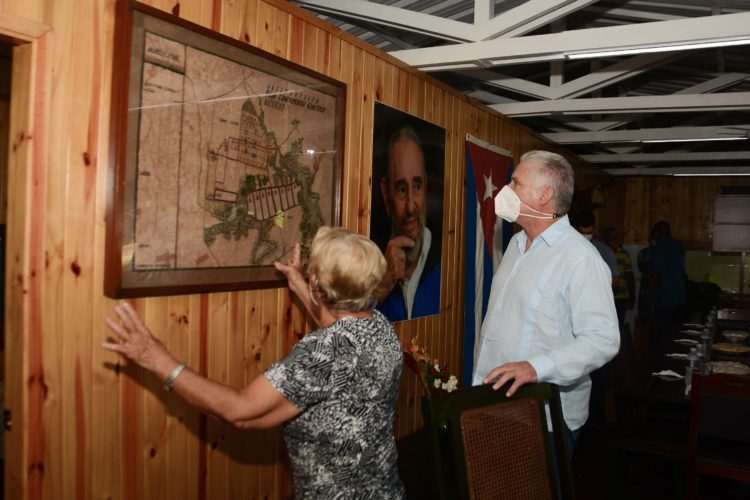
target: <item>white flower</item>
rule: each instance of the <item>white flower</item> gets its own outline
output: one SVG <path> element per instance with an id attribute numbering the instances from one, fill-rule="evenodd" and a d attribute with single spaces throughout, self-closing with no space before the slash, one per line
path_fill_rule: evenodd
<path id="1" fill-rule="evenodd" d="M 438 372 L 440 372 L 440 368 L 438 364 L 434 364 L 434 369 Z"/>
<path id="2" fill-rule="evenodd" d="M 441 381 L 439 379 L 435 379 L 434 382 L 435 389 L 436 388 L 440 388 L 441 386 Z"/>
<path id="3" fill-rule="evenodd" d="M 456 390 L 458 381 L 457 382 L 457 378 L 453 375 L 451 375 L 448 381 L 448 382 L 442 384 L 442 389 L 448 391 L 446 392 L 451 392 L 455 390 Z"/>

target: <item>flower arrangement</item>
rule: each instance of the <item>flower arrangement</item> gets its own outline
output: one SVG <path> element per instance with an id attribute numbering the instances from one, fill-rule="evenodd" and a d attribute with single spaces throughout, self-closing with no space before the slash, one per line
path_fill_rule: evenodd
<path id="1" fill-rule="evenodd" d="M 404 360 L 407 366 L 418 375 L 426 394 L 430 398 L 437 398 L 442 397 L 456 390 L 459 386 L 457 377 L 449 373 L 446 366 L 440 366 L 438 359 L 432 358 L 424 347 L 419 346 L 414 337 L 411 341 L 408 347 L 404 349 Z"/>

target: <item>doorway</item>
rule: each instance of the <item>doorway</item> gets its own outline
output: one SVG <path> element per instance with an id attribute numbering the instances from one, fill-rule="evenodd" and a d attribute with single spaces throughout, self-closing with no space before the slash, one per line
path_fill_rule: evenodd
<path id="1" fill-rule="evenodd" d="M 5 457 L 4 434 L 2 430 L 5 426 L 4 416 L 5 410 L 4 392 L 5 382 L 5 324 L 4 320 L 5 302 L 4 298 L 5 292 L 4 281 L 5 271 L 5 252 L 7 213 L 7 189 L 8 167 L 9 131 L 12 56 L 12 44 L 8 41 L 0 39 L 0 257 L 0 283 L 4 284 L 0 288 L 0 500 L 3 498 L 4 484 L 4 461 Z"/>

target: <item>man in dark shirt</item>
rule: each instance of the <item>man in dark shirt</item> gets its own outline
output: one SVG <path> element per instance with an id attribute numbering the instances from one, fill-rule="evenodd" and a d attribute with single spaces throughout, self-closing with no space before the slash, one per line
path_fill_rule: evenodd
<path id="1" fill-rule="evenodd" d="M 680 242 L 672 237 L 670 224 L 664 220 L 660 220 L 654 227 L 654 234 L 656 242 L 649 259 L 649 268 L 650 274 L 645 293 L 645 299 L 654 305 L 657 321 L 657 354 L 667 354 L 673 346 L 672 324 L 675 313 L 679 307 L 685 304 L 686 298 L 686 285 L 685 254 L 683 246 Z"/>

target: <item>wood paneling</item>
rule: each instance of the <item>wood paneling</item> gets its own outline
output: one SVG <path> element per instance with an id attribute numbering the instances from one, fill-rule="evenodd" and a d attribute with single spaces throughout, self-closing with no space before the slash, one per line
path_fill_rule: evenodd
<path id="1" fill-rule="evenodd" d="M 599 228 L 609 225 L 621 228 L 625 243 L 644 244 L 648 242 L 650 230 L 656 222 L 663 219 L 670 223 L 674 237 L 684 243 L 686 248 L 710 250 L 713 237 L 714 209 L 715 198 L 720 192 L 721 186 L 750 185 L 750 181 L 746 178 L 734 176 L 720 177 L 672 177 L 651 176 L 647 177 L 631 177 L 614 179 L 602 191 L 604 195 L 604 203 L 601 209 Z"/>
<path id="2" fill-rule="evenodd" d="M 215 499 L 289 497 L 292 491 L 279 431 L 241 432 L 196 412 L 173 394 L 164 393 L 159 381 L 98 347 L 107 335 L 103 322 L 115 303 L 102 294 L 110 112 L 111 79 L 124 77 L 112 65 L 115 0 L 0 0 L 0 33 L 9 34 L 6 19 L 19 19 L 17 39 L 31 42 L 18 47 L 13 69 L 20 75 L 14 83 L 9 174 L 7 314 L 8 347 L 7 400 L 14 414 L 14 429 L 8 436 L 6 498 Z M 464 139 L 467 132 L 512 151 L 517 157 L 526 150 L 551 147 L 539 136 L 282 0 L 149 0 L 149 4 L 319 71 L 347 83 L 342 224 L 365 234 L 369 232 L 373 112 L 375 99 L 446 128 L 446 148 L 441 313 L 435 316 L 396 325 L 404 343 L 415 336 L 456 373 L 460 373 L 462 356 L 465 168 Z M 141 299 L 131 301 L 156 334 L 180 359 L 201 373 L 235 386 L 244 385 L 285 354 L 311 324 L 284 288 L 212 294 Z M 398 436 L 405 436 L 421 426 L 420 391 L 415 375 L 405 372 L 395 428 Z M 600 175 L 568 155 L 575 162 L 582 187 L 600 182 Z"/>

